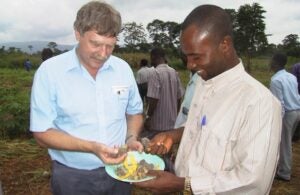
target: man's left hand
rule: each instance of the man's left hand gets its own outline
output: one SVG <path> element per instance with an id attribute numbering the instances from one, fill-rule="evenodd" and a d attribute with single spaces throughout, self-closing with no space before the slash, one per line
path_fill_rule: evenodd
<path id="1" fill-rule="evenodd" d="M 151 170 L 148 174 L 150 176 L 155 176 L 156 178 L 154 179 L 142 182 L 137 182 L 133 184 L 137 186 L 137 187 L 144 188 L 155 193 L 167 193 L 183 191 L 184 185 L 184 178 L 177 177 L 177 176 L 171 173 L 164 171 Z"/>

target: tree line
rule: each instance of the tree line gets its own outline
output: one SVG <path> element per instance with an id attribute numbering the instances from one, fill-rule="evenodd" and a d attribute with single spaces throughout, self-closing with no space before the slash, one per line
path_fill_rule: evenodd
<path id="1" fill-rule="evenodd" d="M 296 34 L 289 34 L 282 40 L 282 44 L 277 45 L 268 43 L 267 37 L 273 34 L 266 34 L 265 31 L 266 26 L 264 20 L 265 18 L 263 14 L 267 12 L 257 2 L 252 4 L 247 4 L 240 6 L 238 10 L 230 9 L 225 9 L 229 14 L 233 22 L 233 35 L 236 48 L 239 54 L 246 57 L 246 68 L 250 71 L 251 58 L 260 55 L 269 55 L 279 50 L 287 53 L 287 56 L 300 57 L 300 47 L 299 36 Z M 135 22 L 130 22 L 123 25 L 121 35 L 123 36 L 124 46 L 117 46 L 116 51 L 122 52 L 135 51 L 149 52 L 150 48 L 157 46 L 162 47 L 167 50 L 169 54 L 180 56 L 179 49 L 180 24 L 179 23 L 167 21 L 166 22 L 156 19 L 146 25 L 146 30 L 143 25 Z"/>

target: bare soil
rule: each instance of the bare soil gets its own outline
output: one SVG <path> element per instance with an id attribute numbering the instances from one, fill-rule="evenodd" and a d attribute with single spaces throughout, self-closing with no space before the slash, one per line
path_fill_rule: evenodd
<path id="1" fill-rule="evenodd" d="M 37 146 L 33 139 L 24 139 L 20 140 L 0 140 L 0 180 L 2 184 L 3 195 L 49 195 L 51 194 L 49 186 L 50 172 L 50 160 L 46 150 Z M 291 182 L 286 182 L 274 180 L 270 195 L 300 195 L 300 141 L 299 141 L 293 145 L 293 172 Z M 150 193 L 140 189 L 135 188 L 132 195 L 149 194 Z"/>

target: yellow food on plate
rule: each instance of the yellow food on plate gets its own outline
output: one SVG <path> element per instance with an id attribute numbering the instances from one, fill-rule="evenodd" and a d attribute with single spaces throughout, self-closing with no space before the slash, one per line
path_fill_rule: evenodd
<path id="1" fill-rule="evenodd" d="M 122 179 L 139 180 L 147 177 L 147 174 L 149 170 L 153 170 L 155 166 L 151 163 L 148 163 L 144 160 L 139 161 L 139 162 L 136 160 L 134 155 L 129 153 L 128 155 L 122 164 L 115 169 L 115 172 L 119 179 Z"/>

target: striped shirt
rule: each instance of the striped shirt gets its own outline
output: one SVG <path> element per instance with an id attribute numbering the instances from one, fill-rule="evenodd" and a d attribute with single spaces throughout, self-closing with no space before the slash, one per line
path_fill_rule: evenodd
<path id="1" fill-rule="evenodd" d="M 184 94 L 180 79 L 177 73 L 174 69 L 170 67 L 166 64 L 159 64 L 155 69 L 154 73 L 152 74 L 148 83 L 148 88 L 147 97 L 152 97 L 150 98 L 158 99 L 158 102 L 150 121 L 150 130 L 163 131 L 169 130 L 173 129 L 176 119 L 178 111 L 177 109 L 178 101 Z"/>
<path id="2" fill-rule="evenodd" d="M 175 165 L 176 175 L 180 177 L 190 176 L 193 194 L 217 194 L 236 195 L 245 194 L 249 195 L 268 194 L 270 190 L 275 173 L 279 154 L 279 147 L 281 135 L 281 107 L 279 101 L 271 93 L 268 89 L 245 72 L 242 62 L 233 68 L 209 80 L 205 81 L 200 78 L 198 80 L 185 127 L 177 155 Z"/>

